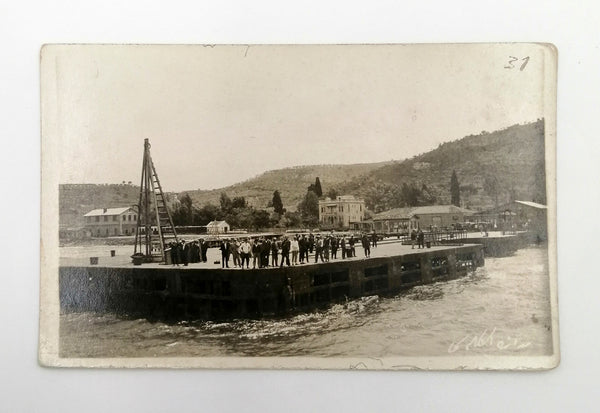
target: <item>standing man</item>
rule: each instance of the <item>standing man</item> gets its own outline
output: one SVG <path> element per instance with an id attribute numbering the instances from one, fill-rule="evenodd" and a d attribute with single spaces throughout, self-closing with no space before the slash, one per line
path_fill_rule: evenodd
<path id="1" fill-rule="evenodd" d="M 189 261 L 190 263 L 191 253 L 191 244 L 186 242 L 184 241 L 186 240 L 182 240 L 183 250 L 183 262 L 184 266 L 188 266 Z"/>
<path id="2" fill-rule="evenodd" d="M 241 266 L 243 270 L 244 266 L 244 262 L 246 263 L 246 267 L 248 270 L 249 266 L 249 262 L 252 249 L 252 247 L 248 241 L 247 237 L 246 239 L 244 239 L 240 246 Z"/>
<path id="3" fill-rule="evenodd" d="M 329 262 L 329 258 L 330 242 L 330 237 L 328 236 L 327 235 L 323 241 L 323 255 L 325 259 L 326 262 Z"/>
<path id="4" fill-rule="evenodd" d="M 257 262 L 260 269 L 260 260 L 261 246 L 258 239 L 253 239 L 252 244 L 252 252 L 253 264 L 253 268 L 256 268 Z"/>
<path id="5" fill-rule="evenodd" d="M 228 240 L 223 240 L 220 247 L 222 259 L 222 268 L 229 268 L 228 266 L 230 250 L 230 246 Z"/>
<path id="6" fill-rule="evenodd" d="M 422 230 L 420 228 L 417 236 L 418 242 L 418 249 L 425 248 L 424 239 L 424 234 Z"/>
<path id="7" fill-rule="evenodd" d="M 280 267 L 283 267 L 285 261 L 287 266 L 290 266 L 290 262 L 289 255 L 291 244 L 288 238 L 284 237 L 282 242 L 281 249 L 281 262 Z"/>
<path id="8" fill-rule="evenodd" d="M 207 261 L 207 256 L 208 244 L 204 239 L 200 239 L 200 245 L 201 261 L 204 263 L 208 262 Z"/>
<path id="9" fill-rule="evenodd" d="M 307 261 L 308 261 L 308 250 L 307 241 L 305 235 L 303 234 L 300 239 L 299 242 L 299 248 L 300 264 L 304 263 L 305 256 Z"/>
<path id="10" fill-rule="evenodd" d="M 177 247 L 177 243 L 173 242 L 170 243 L 170 247 L 171 261 L 173 266 L 177 265 L 179 267 Z"/>
<path id="11" fill-rule="evenodd" d="M 417 233 L 415 229 L 413 229 L 410 236 L 411 238 L 411 244 L 413 250 L 416 242 L 417 238 Z"/>
<path id="12" fill-rule="evenodd" d="M 277 267 L 279 265 L 278 262 L 278 257 L 279 249 L 278 245 L 279 241 L 275 239 L 273 239 L 271 243 L 271 249 L 272 263 L 271 263 L 273 267 Z"/>
<path id="13" fill-rule="evenodd" d="M 362 244 L 364 251 L 365 257 L 370 257 L 370 241 L 368 235 L 365 233 L 362 237 Z"/>
<path id="14" fill-rule="evenodd" d="M 290 249 L 292 256 L 292 265 L 297 265 L 298 263 L 299 244 L 298 240 L 298 236 L 296 236 L 291 240 L 290 245 Z"/>
<path id="15" fill-rule="evenodd" d="M 269 239 L 267 238 L 268 239 L 263 239 L 261 247 L 261 267 L 268 267 L 269 265 L 269 256 L 271 248 L 271 243 Z"/>
<path id="16" fill-rule="evenodd" d="M 241 264 L 240 263 L 239 244 L 239 243 L 237 239 L 233 239 L 231 243 L 230 244 L 230 248 L 231 254 L 233 259 L 234 267 L 236 267 Z"/>
<path id="17" fill-rule="evenodd" d="M 378 238 L 377 234 L 374 229 L 371 238 L 372 242 L 372 246 L 375 248 L 377 248 L 377 244 Z"/>
<path id="18" fill-rule="evenodd" d="M 315 241 L 314 235 L 311 232 L 308 239 L 308 249 L 310 253 L 312 253 L 314 249 Z"/>
<path id="19" fill-rule="evenodd" d="M 337 252 L 339 245 L 339 240 L 337 237 L 333 236 L 332 235 L 331 242 L 331 257 L 332 259 L 336 259 L 337 257 Z"/>
<path id="20" fill-rule="evenodd" d="M 319 259 L 319 257 L 321 258 L 321 262 L 324 262 L 323 255 L 323 241 L 320 236 L 321 235 L 317 235 L 315 242 L 315 263 L 317 263 Z"/>

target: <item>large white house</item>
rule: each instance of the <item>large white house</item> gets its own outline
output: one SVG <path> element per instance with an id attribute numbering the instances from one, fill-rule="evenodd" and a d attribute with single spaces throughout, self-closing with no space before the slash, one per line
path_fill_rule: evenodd
<path id="1" fill-rule="evenodd" d="M 84 215 L 86 229 L 91 231 L 91 235 L 95 237 L 110 236 L 131 235 L 135 234 L 138 215 L 136 211 L 130 207 L 123 207 L 121 208 L 107 208 L 95 209 L 89 212 Z"/>
<path id="2" fill-rule="evenodd" d="M 327 228 L 349 228 L 354 223 L 362 221 L 365 215 L 365 201 L 357 198 L 352 195 L 345 195 L 343 196 L 338 196 L 334 199 L 327 198 L 319 201 L 319 222 L 322 227 Z"/>

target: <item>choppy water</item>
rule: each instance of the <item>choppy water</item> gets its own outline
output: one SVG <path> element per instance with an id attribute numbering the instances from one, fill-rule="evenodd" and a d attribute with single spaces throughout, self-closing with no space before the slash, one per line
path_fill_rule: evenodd
<path id="1" fill-rule="evenodd" d="M 464 355 L 471 354 L 541 355 L 552 353 L 547 253 L 546 248 L 527 248 L 519 251 L 512 257 L 486 259 L 485 266 L 460 279 L 416 287 L 391 298 L 366 297 L 335 306 L 329 309 L 278 320 L 237 320 L 224 323 L 185 321 L 173 325 L 141 319 L 127 320 L 111 315 L 81 313 L 61 315 L 60 332 L 60 354 L 64 357 L 240 356 L 368 356 L 372 357 Z"/>

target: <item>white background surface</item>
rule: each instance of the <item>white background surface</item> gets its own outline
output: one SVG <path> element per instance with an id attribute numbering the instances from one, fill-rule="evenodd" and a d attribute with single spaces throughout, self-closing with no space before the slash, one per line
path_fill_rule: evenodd
<path id="1" fill-rule="evenodd" d="M 600 203 L 598 177 L 600 159 L 599 100 L 600 17 L 595 1 L 568 2 L 536 1 L 421 2 L 404 6 L 399 2 L 302 1 L 284 7 L 283 2 L 180 2 L 106 1 L 96 2 L 0 2 L 0 124 L 2 183 L 2 215 L 0 307 L 1 344 L 0 349 L 0 411 L 104 412 L 109 411 L 197 411 L 445 411 L 597 411 L 599 373 L 599 289 L 597 208 Z M 39 47 L 44 43 L 90 42 L 151 43 L 355 43 L 466 42 L 535 41 L 554 43 L 559 49 L 558 164 L 559 303 L 562 363 L 555 371 L 533 373 L 485 372 L 388 372 L 93 370 L 48 369 L 37 366 L 39 254 Z"/>

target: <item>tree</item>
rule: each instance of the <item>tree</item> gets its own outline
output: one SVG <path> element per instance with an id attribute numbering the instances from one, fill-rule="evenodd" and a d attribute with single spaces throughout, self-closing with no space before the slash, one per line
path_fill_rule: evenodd
<path id="1" fill-rule="evenodd" d="M 188 193 L 184 193 L 181 198 L 179 206 L 174 209 L 172 216 L 175 225 L 193 225 L 194 219 L 195 211 L 192 200 Z"/>
<path id="2" fill-rule="evenodd" d="M 303 221 L 307 225 L 315 226 L 318 221 L 319 208 L 318 203 L 318 199 L 317 194 L 311 191 L 307 191 L 305 196 L 298 206 L 298 211 L 299 211 Z"/>
<path id="3" fill-rule="evenodd" d="M 217 219 L 220 215 L 220 210 L 218 206 L 208 203 L 201 208 L 195 211 L 194 218 L 194 225 L 205 225 L 212 221 Z"/>
<path id="4" fill-rule="evenodd" d="M 419 199 L 421 196 L 421 190 L 416 186 L 412 182 L 409 186 L 407 183 L 403 183 L 401 190 L 402 203 L 405 206 L 411 207 L 419 205 Z"/>
<path id="5" fill-rule="evenodd" d="M 451 204 L 460 207 L 460 187 L 457 176 L 455 170 L 453 170 L 451 178 L 450 186 L 451 198 Z"/>
<path id="6" fill-rule="evenodd" d="M 247 203 L 244 197 L 243 196 L 241 197 L 234 197 L 231 202 L 231 208 L 245 208 L 247 207 Z"/>
<path id="7" fill-rule="evenodd" d="M 220 205 L 221 209 L 224 213 L 228 213 L 232 207 L 232 202 L 228 195 L 227 194 L 223 192 L 220 196 Z"/>
<path id="8" fill-rule="evenodd" d="M 315 186 L 315 191 L 314 191 L 318 198 L 319 196 L 319 199 L 322 195 L 322 189 L 319 177 L 316 177 Z"/>
<path id="9" fill-rule="evenodd" d="M 275 212 L 281 215 L 284 212 L 283 205 L 280 195 L 279 191 L 275 190 L 273 194 L 272 205 L 274 209 Z"/>
<path id="10" fill-rule="evenodd" d="M 330 199 L 335 200 L 337 198 L 338 194 L 338 192 L 333 188 L 331 188 L 327 193 L 327 197 L 332 198 Z"/>
<path id="11" fill-rule="evenodd" d="M 270 224 L 270 216 L 268 212 L 264 210 L 254 210 L 253 214 L 254 222 L 254 226 L 256 230 L 268 227 Z"/>
<path id="12" fill-rule="evenodd" d="M 284 215 L 283 220 L 285 224 L 286 227 L 291 228 L 297 228 L 301 226 L 302 222 L 302 218 L 299 212 L 291 212 L 287 211 Z"/>

